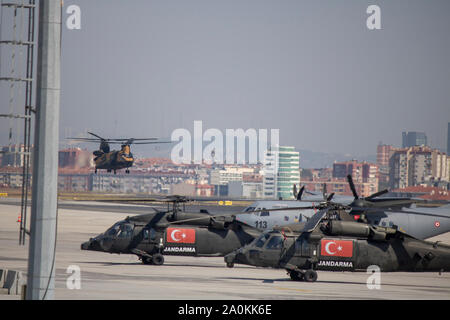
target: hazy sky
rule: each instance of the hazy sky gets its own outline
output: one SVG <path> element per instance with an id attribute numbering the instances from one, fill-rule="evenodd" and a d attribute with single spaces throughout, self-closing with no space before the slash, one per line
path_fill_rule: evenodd
<path id="1" fill-rule="evenodd" d="M 356 155 L 375 154 L 378 142 L 401 146 L 401 131 L 425 131 L 433 147 L 446 149 L 447 125 L 450 120 L 450 1 L 352 1 L 178 0 L 167 1 L 83 0 L 64 0 L 62 46 L 62 82 L 60 138 L 85 134 L 87 128 L 105 137 L 169 137 L 175 128 L 193 129 L 193 120 L 202 120 L 204 129 L 213 128 L 224 129 L 251 128 L 280 129 L 280 143 L 314 151 L 350 153 Z M 69 15 L 64 11 L 71 3 L 81 7 L 81 30 L 68 30 L 64 24 Z M 367 7 L 373 3 L 381 8 L 381 30 L 370 30 L 366 27 Z M 7 109 L 7 97 L 2 96 L 2 112 Z"/>

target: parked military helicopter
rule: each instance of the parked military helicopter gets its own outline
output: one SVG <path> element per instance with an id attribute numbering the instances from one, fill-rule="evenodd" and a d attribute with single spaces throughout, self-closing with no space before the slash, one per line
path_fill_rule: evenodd
<path id="1" fill-rule="evenodd" d="M 256 211 L 253 215 L 242 215 L 239 220 L 262 230 L 269 230 L 277 226 L 288 225 L 297 222 L 305 222 L 319 210 L 325 208 L 330 204 L 347 205 L 351 210 L 346 219 L 382 226 L 397 226 L 400 230 L 420 239 L 426 239 L 450 231 L 450 205 L 434 208 L 416 208 L 415 203 L 423 202 L 423 199 L 409 198 L 379 198 L 380 195 L 386 193 L 387 189 L 361 199 L 356 192 L 351 176 L 349 174 L 348 179 L 350 186 L 354 193 L 354 198 L 327 193 L 325 184 L 320 198 L 316 193 L 313 198 L 303 196 L 307 192 L 304 186 L 297 192 L 295 184 L 292 190 L 297 200 L 257 200 L 243 211 L 249 213 Z M 311 208 L 295 211 L 290 208 L 299 206 L 300 203 Z M 280 209 L 287 208 L 276 213 L 272 214 L 269 209 Z"/>
<path id="2" fill-rule="evenodd" d="M 93 151 L 95 166 L 95 172 L 96 174 L 98 169 L 105 169 L 108 173 L 112 171 L 116 174 L 116 170 L 125 169 L 125 173 L 130 174 L 129 168 L 133 165 L 134 158 L 130 148 L 132 144 L 148 144 L 171 143 L 170 141 L 158 141 L 158 138 L 147 138 L 141 139 L 131 138 L 109 139 L 103 138 L 98 135 L 91 132 L 87 132 L 96 138 L 66 138 L 75 141 L 100 143 L 99 150 Z M 110 150 L 110 144 L 121 144 L 121 150 Z"/>
<path id="3" fill-rule="evenodd" d="M 168 204 L 167 210 L 161 211 L 155 208 L 148 208 L 154 211 L 151 213 L 128 217 L 124 220 L 117 222 L 103 233 L 81 244 L 81 249 L 113 253 L 136 254 L 144 264 L 153 264 L 160 265 L 164 263 L 164 255 L 218 256 L 222 256 L 249 243 L 259 236 L 262 231 L 239 220 L 239 218 L 247 214 L 241 212 L 213 215 L 204 210 L 197 212 L 187 212 L 180 205 L 192 200 L 182 196 L 175 195 L 140 199 L 146 202 L 164 202 Z M 310 209 L 310 206 L 289 208 L 291 210 Z M 276 212 L 284 209 L 270 209 Z"/>
<path id="4" fill-rule="evenodd" d="M 163 265 L 165 255 L 217 256 L 222 256 L 250 242 L 262 233 L 256 229 L 227 216 L 213 216 L 206 212 L 194 213 L 181 212 L 180 204 L 187 202 L 187 198 L 176 196 L 153 200 L 160 202 L 168 202 L 168 211 L 162 211 L 152 208 L 154 212 L 130 217 L 116 223 L 105 232 L 80 245 L 82 250 L 90 250 L 117 253 L 135 254 L 146 264 Z"/>
<path id="5" fill-rule="evenodd" d="M 359 222 L 339 220 L 340 215 L 350 208 L 336 207 L 320 210 L 305 224 L 297 224 L 290 227 L 284 227 L 265 232 L 251 243 L 225 256 L 224 259 L 228 267 L 233 267 L 235 263 L 266 267 L 281 268 L 287 271 L 292 280 L 313 282 L 317 280 L 317 270 L 344 271 L 352 271 L 367 270 L 368 266 L 376 265 L 384 272 L 405 271 L 409 272 L 442 271 L 450 271 L 450 246 L 438 243 L 428 242 L 416 239 L 394 228 L 375 226 Z"/>

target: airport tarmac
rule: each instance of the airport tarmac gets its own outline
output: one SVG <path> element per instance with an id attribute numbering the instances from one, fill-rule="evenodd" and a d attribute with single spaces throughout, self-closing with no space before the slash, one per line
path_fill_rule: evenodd
<path id="1" fill-rule="evenodd" d="M 58 216 L 58 229 L 56 259 L 55 299 L 100 299 L 203 300 L 225 300 L 270 299 L 278 300 L 299 299 L 450 299 L 450 273 L 381 273 L 381 289 L 369 289 L 366 284 L 369 275 L 363 272 L 318 272 L 318 279 L 316 283 L 292 282 L 284 270 L 280 270 L 237 265 L 231 269 L 226 267 L 222 257 L 204 258 L 173 256 L 166 256 L 164 266 L 143 265 L 134 255 L 121 255 L 79 250 L 81 243 L 98 234 L 103 232 L 117 221 L 126 217 L 130 213 L 67 209 L 60 209 Z M 28 245 L 18 246 L 19 225 L 16 221 L 20 212 L 20 206 L 0 204 L 0 268 L 27 271 Z M 70 275 L 66 269 L 73 265 L 79 266 L 81 273 L 81 289 L 68 289 L 66 283 Z M 450 244 L 450 232 L 431 239 Z M 18 296 L 0 295 L 0 299 L 19 299 Z"/>

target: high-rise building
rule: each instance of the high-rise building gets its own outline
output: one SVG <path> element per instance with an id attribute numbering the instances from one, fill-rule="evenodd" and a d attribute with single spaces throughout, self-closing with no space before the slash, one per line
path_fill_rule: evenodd
<path id="1" fill-rule="evenodd" d="M 337 162 L 333 164 L 333 179 L 346 179 L 347 175 L 351 175 L 356 188 L 359 194 L 366 196 L 374 193 L 378 191 L 378 165 L 372 163 L 364 162 L 359 162 L 355 160 L 350 161 L 342 162 Z"/>
<path id="2" fill-rule="evenodd" d="M 449 158 L 444 152 L 424 146 L 416 146 L 414 147 L 398 149 L 392 154 L 390 161 L 390 177 L 389 179 L 391 188 L 395 189 L 404 188 L 411 186 L 423 185 L 436 183 L 442 181 L 450 181 Z"/>
<path id="3" fill-rule="evenodd" d="M 377 147 L 377 164 L 380 168 L 381 169 L 383 167 L 388 168 L 389 166 L 389 160 L 391 151 L 394 149 L 393 146 L 389 145 L 385 145 L 379 144 Z"/>
<path id="4" fill-rule="evenodd" d="M 274 199 L 294 199 L 293 190 L 293 184 L 299 185 L 300 181 L 299 154 L 294 147 L 281 146 L 273 150 L 267 150 L 265 154 L 263 173 L 264 171 L 263 188 L 264 197 Z"/>
<path id="5" fill-rule="evenodd" d="M 402 148 L 407 148 L 417 146 L 427 146 L 427 138 L 424 132 L 403 132 L 402 135 Z"/>
<path id="6" fill-rule="evenodd" d="M 378 179 L 379 177 L 379 190 L 385 189 L 389 188 L 389 161 L 391 156 L 397 149 L 390 145 L 384 145 L 380 143 L 377 147 L 377 164 L 379 168 Z"/>

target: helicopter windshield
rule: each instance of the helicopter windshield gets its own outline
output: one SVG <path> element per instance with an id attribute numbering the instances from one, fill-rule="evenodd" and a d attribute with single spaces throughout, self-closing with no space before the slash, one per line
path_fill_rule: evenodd
<path id="1" fill-rule="evenodd" d="M 134 226 L 132 224 L 126 223 L 124 223 L 119 226 L 119 232 L 117 236 L 120 238 L 124 238 L 131 237 L 133 233 Z"/>
<path id="2" fill-rule="evenodd" d="M 116 236 L 120 230 L 120 225 L 124 224 L 126 222 L 124 221 L 120 221 L 116 223 L 105 232 L 105 235 L 110 236 Z"/>
<path id="3" fill-rule="evenodd" d="M 113 237 L 118 236 L 116 237 L 122 238 L 129 237 L 132 235 L 134 227 L 133 225 L 128 223 L 124 220 L 123 220 L 116 223 L 105 232 L 105 235 Z"/>
<path id="4" fill-rule="evenodd" d="M 270 236 L 270 234 L 269 233 L 265 233 L 260 236 L 260 237 L 255 240 L 255 246 L 259 248 L 262 248 L 265 243 Z"/>
<path id="5" fill-rule="evenodd" d="M 270 215 L 269 211 L 264 211 L 268 209 L 264 208 L 262 208 L 262 210 L 265 210 L 261 212 L 260 215 L 261 216 L 269 216 Z"/>
<path id="6" fill-rule="evenodd" d="M 267 242 L 266 249 L 281 249 L 283 245 L 283 238 L 279 235 L 273 235 Z"/>

